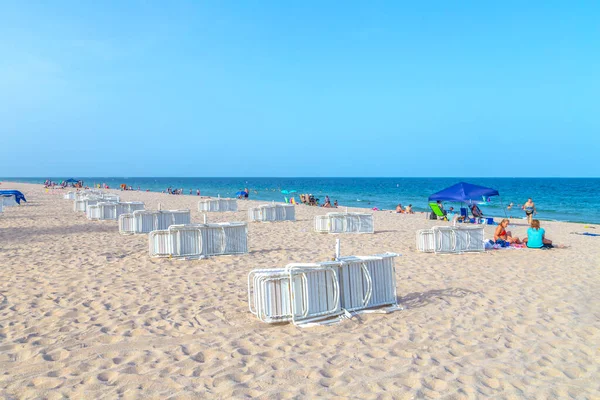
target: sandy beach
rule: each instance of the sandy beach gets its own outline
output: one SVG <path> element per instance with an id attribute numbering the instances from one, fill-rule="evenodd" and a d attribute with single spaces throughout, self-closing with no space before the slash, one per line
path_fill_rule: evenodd
<path id="1" fill-rule="evenodd" d="M 495 250 L 479 254 L 441 255 L 419 253 L 415 249 L 415 230 L 449 223 L 427 220 L 423 214 L 405 215 L 374 211 L 375 235 L 328 235 L 313 232 L 313 217 L 332 210 L 301 205 L 296 207 L 297 222 L 253 223 L 249 225 L 249 254 L 188 261 L 149 258 L 147 235 L 120 236 L 116 221 L 91 221 L 73 210 L 73 202 L 62 198 L 66 190 L 46 191 L 41 185 L 4 183 L 1 188 L 22 190 L 28 202 L 18 207 L 7 207 L 0 215 L 0 398 L 146 398 L 150 399 L 219 398 L 433 398 L 456 399 L 485 398 L 587 399 L 600 398 L 600 238 L 576 235 L 570 232 L 600 232 L 577 223 L 541 222 L 550 239 L 569 247 L 544 251 L 527 249 Z M 397 289 L 402 311 L 386 314 L 363 314 L 335 325 L 301 329 L 291 324 L 271 325 L 260 322 L 247 308 L 247 276 L 250 269 L 282 267 L 289 263 L 326 261 L 333 256 L 335 239 L 342 238 L 342 255 L 369 255 L 388 251 L 403 254 L 396 261 Z M 147 209 L 192 209 L 192 222 L 203 222 L 194 197 L 132 191 L 119 193 L 123 201 L 144 200 Z M 247 209 L 263 202 L 239 201 L 240 212 L 209 214 L 209 222 L 247 221 Z M 512 219 L 510 231 L 523 238 L 528 227 L 524 219 Z M 486 235 L 491 239 L 494 227 L 487 226 Z"/>

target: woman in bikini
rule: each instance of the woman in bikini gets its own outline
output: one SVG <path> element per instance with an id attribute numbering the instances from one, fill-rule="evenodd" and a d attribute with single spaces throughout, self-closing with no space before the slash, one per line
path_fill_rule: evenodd
<path id="1" fill-rule="evenodd" d="M 495 231 L 494 237 L 494 241 L 502 240 L 511 243 L 520 244 L 521 242 L 519 238 L 513 237 L 511 232 L 506 230 L 509 224 L 509 219 L 503 219 L 498 226 Z"/>
<path id="2" fill-rule="evenodd" d="M 532 198 L 528 198 L 528 201 L 523 205 L 522 209 L 525 211 L 527 218 L 528 223 L 531 225 L 534 213 L 535 214 L 537 214 L 537 210 L 536 212 L 534 201 L 533 203 Z"/>

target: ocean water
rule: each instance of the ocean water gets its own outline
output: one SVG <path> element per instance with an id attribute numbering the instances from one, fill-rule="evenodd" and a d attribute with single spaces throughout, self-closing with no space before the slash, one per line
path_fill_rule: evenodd
<path id="1" fill-rule="evenodd" d="M 532 197 L 536 205 L 538 219 L 591 223 L 600 223 L 600 178 L 242 178 L 181 178 L 88 177 L 83 179 L 85 184 L 106 183 L 112 188 L 118 188 L 121 182 L 136 189 L 162 192 L 169 187 L 182 188 L 187 196 L 192 188 L 194 195 L 199 188 L 203 196 L 233 197 L 238 190 L 250 188 L 250 199 L 283 201 L 284 197 L 289 195 L 282 194 L 281 190 L 296 190 L 296 201 L 299 193 L 311 193 L 322 201 L 327 194 L 332 201 L 337 200 L 341 206 L 388 209 L 394 209 L 399 202 L 404 206 L 412 204 L 415 211 L 428 211 L 427 200 L 429 195 L 462 181 L 498 189 L 501 198 L 492 197 L 489 204 L 480 206 L 484 214 L 498 217 L 506 215 L 515 218 L 525 217 L 520 207 L 526 202 L 528 197 Z M 32 183 L 42 183 L 46 178 L 0 178 L 0 181 L 14 181 Z M 446 209 L 452 205 L 457 209 L 461 204 L 446 203 Z M 506 211 L 507 207 L 511 202 L 515 204 L 512 210 Z M 56 181 L 66 178 L 47 178 Z M 5 183 L 1 187 L 6 189 L 10 185 Z"/>

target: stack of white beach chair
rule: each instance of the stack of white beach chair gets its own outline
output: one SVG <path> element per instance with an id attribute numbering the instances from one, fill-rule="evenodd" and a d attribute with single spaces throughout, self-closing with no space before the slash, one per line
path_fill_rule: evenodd
<path id="1" fill-rule="evenodd" d="M 315 231 L 322 233 L 374 233 L 374 229 L 373 214 L 364 213 L 333 212 L 325 215 L 315 216 Z"/>
<path id="2" fill-rule="evenodd" d="M 126 214 L 130 214 L 137 210 L 144 210 L 145 206 L 143 202 L 99 202 L 94 205 L 87 205 L 86 210 L 87 218 L 93 220 L 118 220 L 121 215 Z"/>
<path id="3" fill-rule="evenodd" d="M 95 205 L 99 203 L 104 203 L 108 202 L 113 203 L 118 203 L 120 200 L 120 196 L 108 193 L 101 193 L 89 192 L 79 192 L 75 194 L 74 205 L 74 211 L 79 212 L 86 212 L 88 206 Z"/>
<path id="4" fill-rule="evenodd" d="M 248 220 L 251 221 L 265 222 L 284 221 L 295 221 L 295 206 L 291 204 L 277 204 L 273 203 L 273 204 L 262 205 L 258 207 L 248 209 Z"/>
<path id="5" fill-rule="evenodd" d="M 251 271 L 248 277 L 248 298 L 250 311 L 262 321 L 268 323 L 292 322 L 299 326 L 336 322 L 352 316 L 351 312 L 388 312 L 401 309 L 397 303 L 396 284 L 394 260 L 398 255 L 393 252 L 366 257 L 356 256 L 338 258 L 334 261 L 303 264 L 288 264 L 285 268 L 273 269 L 259 269 Z"/>
<path id="6" fill-rule="evenodd" d="M 235 199 L 215 198 L 217 199 L 208 199 L 200 200 L 198 204 L 198 210 L 201 212 L 234 212 L 238 210 L 237 200 Z"/>
<path id="7" fill-rule="evenodd" d="M 149 233 L 149 252 L 151 257 L 164 257 L 184 259 L 199 259 L 217 255 L 248 254 L 247 223 L 243 222 L 229 222 L 227 223 L 172 225 L 163 230 L 155 230 Z"/>
<path id="8" fill-rule="evenodd" d="M 139 210 L 120 215 L 118 220 L 119 228 L 119 233 L 126 235 L 131 234 L 146 234 L 152 231 L 168 229 L 172 225 L 191 224 L 191 215 L 190 210 Z"/>
<path id="9" fill-rule="evenodd" d="M 416 234 L 416 245 L 418 251 L 423 252 L 446 254 L 458 254 L 470 252 L 485 252 L 485 243 L 484 230 L 483 226 L 437 226 L 430 229 L 418 230 Z"/>

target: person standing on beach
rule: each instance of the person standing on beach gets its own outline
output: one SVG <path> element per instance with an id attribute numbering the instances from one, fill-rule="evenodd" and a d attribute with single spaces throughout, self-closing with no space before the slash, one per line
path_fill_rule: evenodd
<path id="1" fill-rule="evenodd" d="M 533 215 L 537 214 L 537 213 L 534 202 L 533 203 L 532 198 L 528 198 L 528 201 L 523 205 L 522 209 L 525 211 L 528 223 L 529 224 L 531 225 L 533 219 Z"/>

